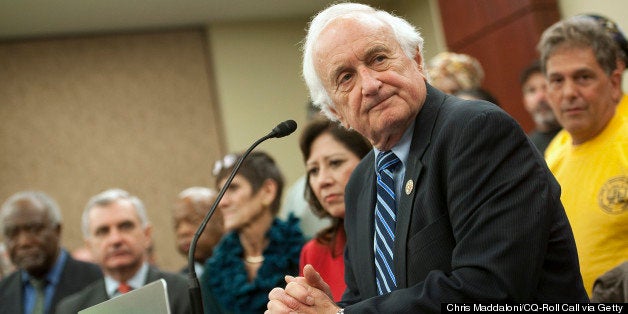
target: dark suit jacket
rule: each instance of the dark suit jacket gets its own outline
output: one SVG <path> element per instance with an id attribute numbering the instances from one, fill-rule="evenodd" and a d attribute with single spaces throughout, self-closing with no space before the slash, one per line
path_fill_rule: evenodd
<path id="1" fill-rule="evenodd" d="M 60 280 L 52 300 L 50 313 L 54 313 L 54 309 L 61 299 L 79 291 L 86 286 L 102 277 L 101 270 L 97 265 L 80 261 L 74 259 L 68 254 L 66 262 L 61 274 Z M 0 314 L 8 314 L 23 313 L 23 295 L 21 271 L 16 271 L 0 282 Z"/>
<path id="2" fill-rule="evenodd" d="M 188 291 L 188 287 L 186 279 L 180 275 L 171 273 L 163 272 L 151 266 L 150 265 L 145 284 L 149 283 L 162 278 L 166 280 L 167 284 L 167 289 L 172 314 L 187 314 L 191 312 Z M 57 314 L 75 314 L 79 311 L 105 301 L 109 299 L 104 281 L 104 278 L 93 283 L 81 291 L 70 296 L 62 300 L 57 307 Z"/>
<path id="3" fill-rule="evenodd" d="M 394 253 L 394 269 L 399 289 L 387 295 L 377 296 L 374 271 L 373 234 L 375 193 L 374 152 L 369 153 L 355 169 L 346 189 L 346 215 L 345 224 L 347 236 L 345 255 L 347 289 L 340 304 L 347 307 L 345 312 L 374 313 L 440 312 L 442 302 L 511 301 L 515 302 L 588 301 L 582 282 L 574 239 L 560 199 L 560 188 L 548 169 L 542 157 L 532 145 L 516 121 L 496 106 L 483 101 L 466 101 L 444 94 L 428 85 L 426 102 L 417 116 L 397 213 Z M 408 194 L 409 180 L 414 185 Z"/>

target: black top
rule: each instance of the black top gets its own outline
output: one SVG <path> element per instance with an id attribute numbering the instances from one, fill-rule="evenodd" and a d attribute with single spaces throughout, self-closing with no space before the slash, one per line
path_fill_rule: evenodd
<path id="1" fill-rule="evenodd" d="M 541 153 L 543 154 L 550 142 L 561 129 L 559 128 L 545 132 L 535 130 L 528 134 L 529 138 Z"/>

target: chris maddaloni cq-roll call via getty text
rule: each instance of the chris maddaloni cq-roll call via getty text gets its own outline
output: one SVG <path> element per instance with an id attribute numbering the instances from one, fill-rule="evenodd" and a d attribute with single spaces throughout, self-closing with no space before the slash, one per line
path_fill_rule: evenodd
<path id="1" fill-rule="evenodd" d="M 562 312 L 566 313 L 579 312 L 604 313 L 624 313 L 627 303 L 551 303 L 526 303 L 514 304 L 478 303 L 474 304 L 450 303 L 443 303 L 440 310 L 444 313 L 486 312 Z"/>

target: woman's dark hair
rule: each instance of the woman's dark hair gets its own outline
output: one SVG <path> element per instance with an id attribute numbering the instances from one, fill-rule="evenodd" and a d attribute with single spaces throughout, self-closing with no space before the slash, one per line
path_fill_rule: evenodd
<path id="1" fill-rule="evenodd" d="M 306 126 L 301 135 L 299 144 L 303 157 L 305 163 L 310 156 L 312 143 L 319 137 L 324 134 L 329 134 L 338 142 L 359 158 L 363 158 L 372 148 L 369 141 L 355 131 L 346 129 L 335 122 L 322 117 L 313 120 Z M 305 187 L 304 196 L 314 214 L 322 218 L 327 217 L 331 218 L 332 222 L 331 226 L 318 232 L 316 236 L 317 241 L 333 248 L 334 244 L 335 234 L 343 223 L 343 219 L 339 218 L 333 217 L 325 210 L 316 197 L 310 185 L 308 174 Z M 332 256 L 335 254 L 332 249 Z"/>
<path id="2" fill-rule="evenodd" d="M 538 60 L 535 60 L 525 68 L 521 72 L 519 80 L 522 87 L 528 80 L 533 75 L 538 73 L 543 74 L 540 62 L 540 60 L 536 59 Z"/>
<path id="3" fill-rule="evenodd" d="M 277 185 L 277 193 L 271 205 L 271 212 L 275 215 L 278 213 L 280 206 L 284 184 L 284 179 L 280 170 L 272 157 L 263 151 L 253 151 L 244 160 L 237 174 L 245 178 L 251 185 L 253 194 L 257 193 L 260 189 L 265 181 L 269 179 L 274 181 Z M 222 160 L 217 161 L 214 167 L 214 174 L 216 178 L 216 186 L 218 186 L 219 182 L 228 176 L 231 172 L 236 163 L 241 157 L 243 153 L 226 155 Z"/>

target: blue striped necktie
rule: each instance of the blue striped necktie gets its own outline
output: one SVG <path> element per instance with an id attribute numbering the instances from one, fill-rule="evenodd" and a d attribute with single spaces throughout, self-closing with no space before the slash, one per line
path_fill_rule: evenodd
<path id="1" fill-rule="evenodd" d="M 396 280 L 394 275 L 393 254 L 396 221 L 395 188 L 393 176 L 393 172 L 395 168 L 400 161 L 396 155 L 391 151 L 385 151 L 378 154 L 376 162 L 377 166 L 377 201 L 375 211 L 375 236 L 374 247 L 375 253 L 376 281 L 379 295 L 393 291 L 396 287 Z"/>

